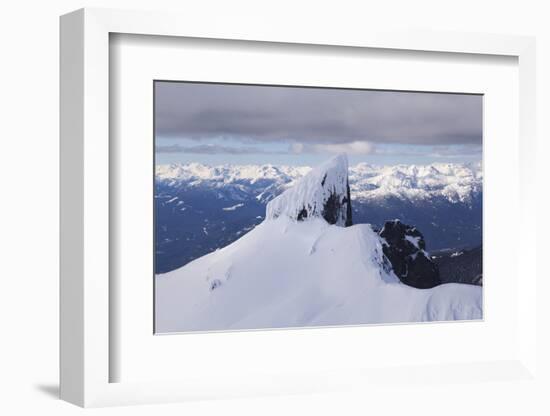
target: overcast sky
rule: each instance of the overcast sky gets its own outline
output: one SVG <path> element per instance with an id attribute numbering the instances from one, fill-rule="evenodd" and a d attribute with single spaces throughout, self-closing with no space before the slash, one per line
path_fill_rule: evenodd
<path id="1" fill-rule="evenodd" d="M 481 160 L 482 128 L 482 96 L 476 95 L 442 94 L 360 90 L 168 82 L 155 82 L 155 126 L 157 163 L 184 162 L 194 161 L 211 164 L 230 163 L 260 163 L 315 164 L 335 153 L 346 152 L 353 163 L 361 161 L 378 164 L 448 162 L 476 162 Z"/>

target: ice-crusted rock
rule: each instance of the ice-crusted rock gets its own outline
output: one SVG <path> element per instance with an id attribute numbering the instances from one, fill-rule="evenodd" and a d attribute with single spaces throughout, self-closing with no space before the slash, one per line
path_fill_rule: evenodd
<path id="1" fill-rule="evenodd" d="M 318 166 L 297 181 L 294 186 L 272 200 L 267 204 L 266 213 L 266 219 L 275 219 L 281 217 L 286 217 L 294 220 L 301 221 L 312 218 L 322 218 L 330 224 L 346 227 L 352 225 L 352 215 L 349 183 L 348 178 L 348 162 L 346 154 L 340 154 Z"/>
<path id="2" fill-rule="evenodd" d="M 430 258 L 429 254 L 425 251 L 426 247 L 424 238 L 421 232 L 415 227 L 404 224 L 398 220 L 387 221 L 379 234 L 384 240 L 383 251 L 386 256 L 392 265 L 395 275 L 404 283 L 410 286 L 423 289 L 434 287 L 442 283 L 439 272 L 438 265 Z"/>

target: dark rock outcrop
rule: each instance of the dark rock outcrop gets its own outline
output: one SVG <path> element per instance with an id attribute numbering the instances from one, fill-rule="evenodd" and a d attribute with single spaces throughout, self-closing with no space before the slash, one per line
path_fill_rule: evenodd
<path id="1" fill-rule="evenodd" d="M 352 225 L 352 210 L 351 205 L 350 188 L 348 183 L 347 185 L 347 192 L 345 196 L 338 195 L 337 193 L 332 193 L 329 197 L 324 203 L 322 210 L 322 215 L 325 220 L 330 224 L 337 224 L 341 216 L 341 212 L 345 211 L 345 215 L 344 226 L 347 227 Z"/>
<path id="2" fill-rule="evenodd" d="M 383 252 L 390 262 L 397 277 L 404 283 L 410 286 L 418 288 L 430 288 L 438 285 L 442 283 L 439 272 L 438 265 L 433 261 L 425 250 L 426 247 L 424 238 L 421 232 L 415 227 L 404 224 L 397 220 L 386 222 L 379 234 L 384 240 L 383 247 Z"/>

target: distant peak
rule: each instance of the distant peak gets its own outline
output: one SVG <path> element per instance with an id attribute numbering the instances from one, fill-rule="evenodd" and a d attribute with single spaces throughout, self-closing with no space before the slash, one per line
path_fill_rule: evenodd
<path id="1" fill-rule="evenodd" d="M 266 211 L 266 219 L 274 219 L 283 216 L 299 221 L 314 218 L 324 218 L 328 223 L 343 226 L 350 226 L 352 222 L 352 215 L 349 184 L 348 179 L 348 160 L 346 154 L 338 154 L 315 168 L 297 181 L 295 185 L 268 203 Z"/>

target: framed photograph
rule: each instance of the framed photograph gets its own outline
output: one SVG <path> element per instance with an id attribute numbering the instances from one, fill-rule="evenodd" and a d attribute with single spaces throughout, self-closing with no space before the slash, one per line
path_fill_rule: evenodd
<path id="1" fill-rule="evenodd" d="M 155 333 L 259 329 L 483 319 L 482 294 L 482 95 L 473 94 L 390 91 L 317 87 L 159 81 L 154 81 L 155 165 L 155 306 Z"/>
<path id="2" fill-rule="evenodd" d="M 292 393 L 320 392 L 379 385 L 390 378 L 412 383 L 467 377 L 468 382 L 533 379 L 536 368 L 536 270 L 527 253 L 535 232 L 526 215 L 535 204 L 529 178 L 534 168 L 534 40 L 526 37 L 472 34 L 385 33 L 374 31 L 351 35 L 317 31 L 282 30 L 268 24 L 233 31 L 231 25 L 202 26 L 189 17 L 155 13 L 86 9 L 61 17 L 61 398 L 84 407 Z M 513 219 L 517 227 L 502 227 Z M 507 252 L 507 263 L 498 260 Z"/>

